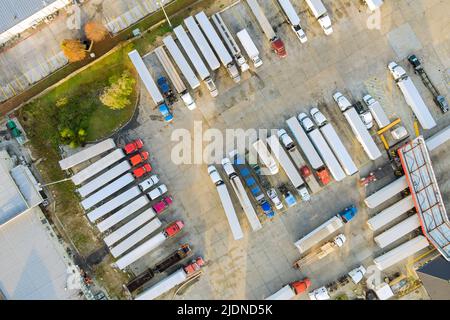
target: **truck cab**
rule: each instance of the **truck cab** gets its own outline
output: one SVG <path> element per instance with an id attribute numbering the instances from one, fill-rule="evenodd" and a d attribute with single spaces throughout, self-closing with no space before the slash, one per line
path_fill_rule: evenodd
<path id="1" fill-rule="evenodd" d="M 145 151 L 138 153 L 130 158 L 129 160 L 132 166 L 135 166 L 139 164 L 148 159 L 149 155 L 149 153 Z"/>
<path id="2" fill-rule="evenodd" d="M 284 58 L 287 57 L 287 53 L 283 42 L 280 38 L 276 37 L 275 38 L 271 40 L 271 45 L 272 49 L 280 58 Z"/>
<path id="3" fill-rule="evenodd" d="M 342 219 L 345 223 L 349 222 L 357 213 L 358 210 L 357 209 L 354 205 L 350 205 L 352 206 L 346 208 L 337 214 L 342 218 Z"/>
<path id="4" fill-rule="evenodd" d="M 179 220 L 178 220 L 170 224 L 166 229 L 165 227 L 164 233 L 167 238 L 171 237 L 177 234 L 184 226 L 184 225 L 183 221 Z"/>
<path id="5" fill-rule="evenodd" d="M 153 211 L 157 214 L 160 214 L 166 210 L 173 202 L 173 198 L 170 196 L 166 196 L 168 197 L 165 197 L 160 201 L 156 203 L 152 206 Z"/>
<path id="6" fill-rule="evenodd" d="M 298 119 L 300 123 L 304 129 L 307 133 L 311 131 L 315 128 L 315 126 L 312 120 L 308 117 L 306 113 L 301 113 L 298 115 Z"/>
<path id="7" fill-rule="evenodd" d="M 272 218 L 276 215 L 275 214 L 272 208 L 269 203 L 265 200 L 263 200 L 262 204 L 261 202 L 261 207 L 263 211 L 267 218 Z"/>
<path id="8" fill-rule="evenodd" d="M 342 112 L 346 111 L 348 109 L 352 106 L 348 99 L 340 92 L 336 92 L 333 96 L 334 99 L 340 108 Z"/>
<path id="9" fill-rule="evenodd" d="M 307 42 L 307 38 L 306 34 L 300 25 L 291 25 L 292 30 L 293 30 L 300 41 L 301 43 L 305 43 Z"/>
<path id="10" fill-rule="evenodd" d="M 393 76 L 396 81 L 406 76 L 406 71 L 400 66 L 398 64 L 394 62 L 390 62 L 388 65 L 388 68 L 391 72 Z"/>
<path id="11" fill-rule="evenodd" d="M 142 148 L 143 146 L 144 145 L 142 140 L 141 139 L 137 139 L 125 145 L 124 150 L 127 155 L 135 152 Z"/>
<path id="12" fill-rule="evenodd" d="M 277 133 L 278 136 L 285 148 L 289 151 L 296 148 L 296 147 L 292 139 L 287 133 L 284 129 L 279 129 Z"/>

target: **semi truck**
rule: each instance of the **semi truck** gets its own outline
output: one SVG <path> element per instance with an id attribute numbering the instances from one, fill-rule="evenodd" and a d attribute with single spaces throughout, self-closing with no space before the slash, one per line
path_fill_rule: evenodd
<path id="1" fill-rule="evenodd" d="M 171 61 L 163 47 L 157 47 L 155 50 L 155 54 L 169 77 L 175 89 L 189 110 L 193 110 L 197 107 L 194 100 L 188 91 L 184 83 L 181 79 L 175 67 Z"/>
<path id="2" fill-rule="evenodd" d="M 88 219 L 92 222 L 94 222 L 127 202 L 141 194 L 139 187 L 134 186 L 105 203 L 91 211 L 87 215 Z"/>
<path id="3" fill-rule="evenodd" d="M 181 24 L 174 29 L 174 33 L 175 33 L 181 45 L 191 61 L 201 80 L 203 80 L 209 91 L 212 97 L 217 97 L 218 93 L 217 87 L 211 77 L 210 73 L 190 39 L 188 35 Z"/>
<path id="4" fill-rule="evenodd" d="M 278 166 L 275 160 L 268 150 L 266 144 L 261 140 L 256 140 L 252 145 L 253 147 L 256 151 L 259 157 L 259 158 L 264 165 L 269 171 L 271 175 L 277 174 L 279 170 Z"/>
<path id="5" fill-rule="evenodd" d="M 242 72 L 248 71 L 249 67 L 245 58 L 242 54 L 240 49 L 228 28 L 222 18 L 220 13 L 216 13 L 211 17 L 217 29 L 221 35 L 225 42 L 225 43 L 232 54 L 234 58 Z"/>
<path id="6" fill-rule="evenodd" d="M 180 232 L 184 226 L 184 223 L 179 220 L 172 223 L 161 232 L 154 236 L 120 258 L 112 265 L 121 270 L 125 269 L 128 266 L 159 246 L 167 239 L 174 236 Z"/>
<path id="7" fill-rule="evenodd" d="M 164 102 L 164 98 L 161 93 L 147 68 L 137 50 L 134 50 L 130 52 L 129 51 L 128 55 L 133 64 L 152 99 L 157 106 Z"/>
<path id="8" fill-rule="evenodd" d="M 149 222 L 133 233 L 129 235 L 124 239 L 120 242 L 111 247 L 110 248 L 110 252 L 112 256 L 116 258 L 122 255 L 128 251 L 132 248 L 137 244 L 149 236 L 158 229 L 158 228 L 162 226 L 161 222 L 157 217 Z"/>
<path id="9" fill-rule="evenodd" d="M 344 223 L 349 222 L 357 213 L 357 208 L 353 205 L 346 208 L 334 216 L 312 231 L 295 242 L 295 246 L 299 249 L 300 253 L 303 253 L 310 249 L 319 243 L 338 230 L 343 227 Z"/>
<path id="10" fill-rule="evenodd" d="M 385 231 L 374 238 L 375 243 L 381 248 L 384 248 L 388 246 L 401 238 L 416 229 L 420 227 L 420 221 L 417 214 L 413 214 L 413 215 L 404 220 Z"/>
<path id="11" fill-rule="evenodd" d="M 59 164 L 62 170 L 67 170 L 88 160 L 100 155 L 117 147 L 113 139 L 110 138 L 90 146 L 74 154 L 59 161 Z"/>
<path id="12" fill-rule="evenodd" d="M 215 55 L 213 51 L 200 29 L 196 22 L 192 16 L 191 16 L 183 20 L 191 36 L 194 40 L 202 55 L 212 71 L 216 70 L 220 68 L 220 63 Z"/>
<path id="13" fill-rule="evenodd" d="M 336 92 L 333 97 L 345 117 L 350 125 L 353 132 L 357 139 L 360 143 L 368 156 L 371 160 L 375 160 L 382 155 L 380 151 L 366 127 L 362 121 L 359 115 L 355 109 L 350 103 L 346 97 L 340 92 Z"/>
<path id="14" fill-rule="evenodd" d="M 134 181 L 135 179 L 131 173 L 127 173 L 91 195 L 80 202 L 84 210 L 88 210 L 94 206 L 120 190 L 128 185 Z"/>
<path id="15" fill-rule="evenodd" d="M 374 263 L 380 271 L 387 269 L 392 266 L 413 255 L 429 246 L 429 243 L 425 236 L 420 235 L 412 239 L 374 259 Z"/>
<path id="16" fill-rule="evenodd" d="M 307 41 L 307 37 L 305 33 L 300 24 L 300 17 L 299 17 L 290 0 L 278 0 L 278 3 L 280 6 L 289 23 L 291 28 L 300 41 L 301 43 L 305 43 Z"/>
<path id="17" fill-rule="evenodd" d="M 426 145 L 428 149 L 430 152 L 436 149 L 447 142 L 450 138 L 450 126 L 449 126 L 434 135 L 426 140 Z"/>
<path id="18" fill-rule="evenodd" d="M 171 290 L 172 289 L 181 284 L 198 272 L 205 263 L 201 257 L 199 257 L 188 265 L 184 267 L 179 269 L 170 275 L 153 286 L 146 290 L 135 298 L 135 300 L 152 300 Z"/>
<path id="19" fill-rule="evenodd" d="M 70 178 L 75 185 L 79 185 L 112 165 L 120 160 L 125 157 L 125 152 L 121 149 L 116 149 L 104 157 L 95 162 L 84 169 L 78 172 Z"/>
<path id="20" fill-rule="evenodd" d="M 279 290 L 275 293 L 265 299 L 266 300 L 289 300 L 300 294 L 304 293 L 311 285 L 311 283 L 310 279 L 306 278 L 305 279 L 298 281 L 293 282 L 285 286 Z"/>
<path id="21" fill-rule="evenodd" d="M 131 293 L 137 290 L 154 277 L 155 273 L 161 273 L 182 260 L 192 253 L 191 249 L 189 244 L 184 244 L 179 248 L 152 268 L 148 269 L 129 282 L 125 285 L 129 292 Z"/>
<path id="22" fill-rule="evenodd" d="M 208 39 L 222 64 L 226 69 L 228 73 L 235 83 L 240 82 L 240 77 L 239 72 L 231 56 L 220 39 L 219 37 L 205 13 L 202 11 L 195 15 L 195 17 L 201 28 Z"/>
<path id="23" fill-rule="evenodd" d="M 248 56 L 252 61 L 255 68 L 256 68 L 260 67 L 263 63 L 263 62 L 259 56 L 259 51 L 250 36 L 246 29 L 244 28 L 237 33 L 237 36 Z"/>
<path id="24" fill-rule="evenodd" d="M 322 259 L 329 255 L 331 253 L 343 246 L 346 241 L 346 238 L 344 234 L 340 234 L 332 240 L 327 242 L 315 251 L 310 253 L 298 260 L 293 264 L 293 267 L 299 269 L 309 264 Z"/>
<path id="25" fill-rule="evenodd" d="M 225 184 L 220 175 L 216 169 L 214 165 L 208 166 L 208 173 L 210 176 L 212 181 L 216 186 L 221 201 L 232 233 L 234 239 L 238 240 L 243 238 L 243 233 L 238 219 L 234 208 L 229 193 Z"/>
<path id="26" fill-rule="evenodd" d="M 80 196 L 84 198 L 93 192 L 99 189 L 108 183 L 124 173 L 130 170 L 131 166 L 128 161 L 123 161 L 118 164 L 110 169 L 106 171 L 94 179 L 83 185 L 79 188 L 77 190 Z"/>
<path id="27" fill-rule="evenodd" d="M 394 62 L 388 63 L 388 67 L 395 81 L 399 87 L 403 94 L 407 103 L 411 108 L 417 119 L 421 125 L 425 129 L 430 129 L 436 126 L 436 123 L 422 97 L 409 76 L 408 76 L 403 68 Z"/>
<path id="28" fill-rule="evenodd" d="M 363 100 L 369 109 L 373 116 L 380 130 L 390 124 L 390 120 L 389 119 L 385 113 L 380 103 L 376 100 L 370 95 L 366 94 L 363 98 Z"/>
<path id="29" fill-rule="evenodd" d="M 254 209 L 250 200 L 240 179 L 235 170 L 229 158 L 223 158 L 222 161 L 222 165 L 226 173 L 242 207 L 253 230 L 256 231 L 262 228 L 260 221 L 257 216 L 255 209 Z"/>
<path id="30" fill-rule="evenodd" d="M 299 173 L 289 158 L 286 152 L 281 145 L 278 136 L 272 134 L 267 140 L 272 152 L 275 156 L 291 182 L 301 197 L 303 201 L 309 201 L 311 198 L 304 182 Z"/>
<path id="31" fill-rule="evenodd" d="M 378 9 L 382 6 L 383 2 L 383 0 L 365 0 L 366 4 L 367 3 L 369 10 L 374 11 Z"/>
<path id="32" fill-rule="evenodd" d="M 310 189 L 313 193 L 319 192 L 321 189 L 321 187 L 317 181 L 310 168 L 306 165 L 305 165 L 301 167 L 300 170 L 301 175 Z"/>
<path id="33" fill-rule="evenodd" d="M 328 171 L 325 166 L 317 151 L 303 129 L 296 116 L 289 118 L 286 122 L 289 128 L 293 134 L 295 139 L 312 167 L 315 171 L 321 181 L 323 185 L 327 185 L 330 181 Z"/>
<path id="34" fill-rule="evenodd" d="M 411 195 L 410 195 L 383 210 L 368 220 L 367 223 L 370 229 L 374 231 L 377 231 L 404 214 L 408 211 L 414 208 L 414 202 Z"/>
<path id="35" fill-rule="evenodd" d="M 247 3 L 261 28 L 264 34 L 269 41 L 271 45 L 272 50 L 281 58 L 287 57 L 287 53 L 283 42 L 276 34 L 273 28 L 266 17 L 258 3 L 257 0 L 247 0 Z"/>
<path id="36" fill-rule="evenodd" d="M 311 11 L 316 19 L 317 19 L 325 34 L 328 35 L 332 34 L 333 31 L 330 17 L 329 17 L 326 9 L 321 0 L 306 0 L 307 3 Z"/>
<path id="37" fill-rule="evenodd" d="M 367 197 L 364 201 L 367 206 L 372 209 L 380 205 L 405 189 L 409 187 L 405 176 L 402 176 L 371 195 Z"/>

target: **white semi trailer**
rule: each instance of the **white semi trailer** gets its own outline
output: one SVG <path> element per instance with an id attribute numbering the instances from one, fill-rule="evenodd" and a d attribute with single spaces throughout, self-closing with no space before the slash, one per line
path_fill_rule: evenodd
<path id="1" fill-rule="evenodd" d="M 295 245 L 300 251 L 300 253 L 304 253 L 328 237 L 335 232 L 342 228 L 344 224 L 342 220 L 339 216 L 334 216 L 315 229 L 305 236 L 296 242 L 295 241 Z"/>
<path id="2" fill-rule="evenodd" d="M 406 219 L 387 230 L 375 237 L 374 240 L 380 248 L 384 248 L 388 246 L 401 238 L 416 229 L 420 227 L 420 221 L 417 215 L 415 214 Z"/>
<path id="3" fill-rule="evenodd" d="M 421 125 L 424 129 L 430 129 L 436 126 L 436 123 L 422 97 L 409 76 L 408 76 L 403 68 L 394 62 L 388 63 L 388 67 L 395 81 L 401 90 L 404 96 L 407 103 L 411 108 L 418 120 Z"/>
<path id="4" fill-rule="evenodd" d="M 299 173 L 291 161 L 288 155 L 280 143 L 279 139 L 277 135 L 271 135 L 267 140 L 272 152 L 275 156 L 291 182 L 294 186 L 301 197 L 303 201 L 309 201 L 311 198 L 304 182 Z"/>
<path id="5" fill-rule="evenodd" d="M 385 113 L 380 103 L 371 96 L 366 94 L 363 98 L 363 100 L 369 109 L 379 128 L 381 129 L 385 127 L 391 123 L 389 119 Z"/>
<path id="6" fill-rule="evenodd" d="M 410 195 L 383 210 L 373 217 L 366 222 L 371 230 L 376 231 L 382 228 L 390 223 L 404 214 L 408 211 L 414 208 L 414 203 L 411 195 Z"/>
<path id="7" fill-rule="evenodd" d="M 374 11 L 378 9 L 382 6 L 383 2 L 383 0 L 365 0 L 366 4 L 367 3 L 369 10 Z"/>
<path id="8" fill-rule="evenodd" d="M 164 69 L 168 75 L 173 85 L 183 101 L 189 110 L 194 110 L 196 107 L 195 101 L 190 94 L 175 67 L 171 61 L 163 47 L 158 47 L 155 49 L 155 53 Z"/>
<path id="9" fill-rule="evenodd" d="M 220 63 L 214 53 L 200 29 L 196 22 L 192 16 L 191 16 L 183 20 L 192 37 L 200 50 L 201 53 L 205 59 L 211 70 L 216 70 L 220 68 Z"/>
<path id="10" fill-rule="evenodd" d="M 447 142 L 450 138 L 450 126 L 449 126 L 444 129 L 426 140 L 426 145 L 427 147 L 430 152 L 436 149 Z"/>
<path id="11" fill-rule="evenodd" d="M 91 195 L 80 202 L 85 211 L 89 209 L 95 205 L 99 203 L 120 190 L 125 187 L 131 183 L 135 180 L 131 173 L 127 173 L 96 192 Z"/>
<path id="12" fill-rule="evenodd" d="M 137 50 L 134 50 L 130 52 L 129 51 L 128 55 L 133 64 L 137 71 L 141 79 L 155 104 L 155 105 L 159 105 L 160 103 L 164 102 L 164 98 L 161 93 L 153 79 L 149 71 L 145 65 L 142 59 Z"/>
<path id="13" fill-rule="evenodd" d="M 80 185 L 80 184 L 94 176 L 112 165 L 126 156 L 122 149 L 116 149 L 104 157 L 95 162 L 84 169 L 78 172 L 73 176 L 71 178 L 72 182 L 76 185 Z"/>
<path id="14" fill-rule="evenodd" d="M 71 168 L 82 163 L 102 154 L 116 147 L 116 145 L 113 139 L 110 138 L 90 146 L 70 156 L 59 161 L 59 164 L 62 170 L 66 170 Z"/>
<path id="15" fill-rule="evenodd" d="M 93 192 L 99 189 L 104 186 L 108 183 L 124 173 L 130 170 L 131 168 L 129 161 L 123 161 L 118 164 L 87 183 L 76 190 L 80 195 L 80 196 L 84 198 Z"/>
<path id="16" fill-rule="evenodd" d="M 229 158 L 224 158 L 222 161 L 222 165 L 226 173 L 230 180 L 230 182 L 237 196 L 242 207 L 253 230 L 256 231 L 262 228 L 261 223 L 257 216 L 257 214 L 246 192 L 244 187 L 231 162 Z"/>
<path id="17" fill-rule="evenodd" d="M 405 176 L 402 176 L 393 182 L 366 198 L 364 201 L 367 206 L 372 209 L 380 205 L 405 189 L 409 187 Z"/>
<path id="18" fill-rule="evenodd" d="M 215 167 L 212 165 L 208 167 L 208 172 L 210 176 L 212 181 L 216 186 L 223 207 L 235 241 L 243 238 L 243 233 L 240 225 L 228 191 L 226 186 Z"/>
<path id="19" fill-rule="evenodd" d="M 219 37 L 205 13 L 202 11 L 194 16 L 208 39 L 222 64 L 227 70 L 230 76 L 236 83 L 240 82 L 240 77 L 239 72 L 231 56 L 220 39 Z"/>
<path id="20" fill-rule="evenodd" d="M 278 0 L 278 2 L 283 12 L 287 18 L 291 28 L 294 32 L 300 41 L 301 43 L 305 43 L 307 41 L 307 37 L 305 33 L 300 24 L 300 18 L 293 6 L 290 0 Z"/>
<path id="21" fill-rule="evenodd" d="M 378 269 L 382 271 L 392 266 L 413 255 L 423 249 L 429 246 L 429 242 L 425 237 L 420 235 L 395 248 L 380 256 L 375 258 L 374 262 Z"/>
<path id="22" fill-rule="evenodd" d="M 242 54 L 240 49 L 228 28 L 222 18 L 220 13 L 215 13 L 212 17 L 213 22 L 224 40 L 228 48 L 234 57 L 242 73 L 246 71 L 250 68 L 245 58 Z"/>
<path id="23" fill-rule="evenodd" d="M 246 29 L 243 29 L 237 33 L 237 36 L 248 56 L 252 61 L 255 68 L 256 68 L 260 67 L 263 63 L 260 57 L 259 56 L 259 51 L 250 36 Z"/>
<path id="24" fill-rule="evenodd" d="M 306 0 L 307 3 L 311 11 L 316 19 L 317 19 L 325 34 L 328 35 L 332 34 L 333 31 L 330 17 L 329 17 L 326 9 L 321 0 Z"/>
<path id="25" fill-rule="evenodd" d="M 191 61 L 201 80 L 203 80 L 209 91 L 212 97 L 216 97 L 218 95 L 218 91 L 216 86 L 211 77 L 210 73 L 190 39 L 188 35 L 181 24 L 174 29 L 174 33 L 175 33 L 181 45 Z"/>

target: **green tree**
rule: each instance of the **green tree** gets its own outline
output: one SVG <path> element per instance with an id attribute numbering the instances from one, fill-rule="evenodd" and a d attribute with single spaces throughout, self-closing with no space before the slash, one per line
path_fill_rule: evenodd
<path id="1" fill-rule="evenodd" d="M 104 90 L 100 96 L 100 101 L 106 106 L 112 109 L 116 110 L 125 108 L 126 106 L 130 104 L 130 96 L 133 92 L 135 80 L 130 73 L 126 71 L 119 78 L 115 77 L 109 78 L 110 86 L 104 89 Z"/>

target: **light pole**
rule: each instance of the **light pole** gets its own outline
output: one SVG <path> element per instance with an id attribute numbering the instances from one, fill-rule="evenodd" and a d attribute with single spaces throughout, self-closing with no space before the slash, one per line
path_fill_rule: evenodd
<path id="1" fill-rule="evenodd" d="M 168 16 L 164 8 L 164 6 L 161 2 L 160 0 L 156 0 L 157 2 L 160 6 L 163 12 L 170 27 L 172 28 L 172 25 Z"/>

